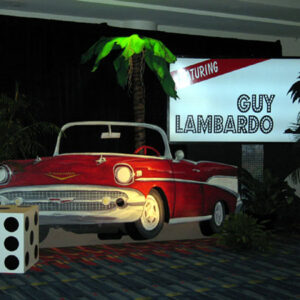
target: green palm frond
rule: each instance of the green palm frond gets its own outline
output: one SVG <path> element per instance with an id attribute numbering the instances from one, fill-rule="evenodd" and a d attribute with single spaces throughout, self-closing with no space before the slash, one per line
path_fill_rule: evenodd
<path id="1" fill-rule="evenodd" d="M 132 57 L 133 55 L 138 54 L 145 53 L 145 61 L 148 66 L 157 76 L 166 94 L 174 99 L 178 98 L 173 79 L 170 74 L 168 64 L 176 61 L 176 57 L 172 53 L 161 41 L 145 37 L 139 37 L 136 33 L 128 37 L 118 37 L 108 38 L 104 37 L 99 40 L 82 55 L 81 61 L 84 63 L 96 56 L 92 72 L 97 70 L 102 59 L 104 59 L 111 51 L 116 49 L 123 50 L 120 54 L 114 61 L 114 66 L 117 76 L 118 83 L 124 88 L 130 78 L 128 75 Z"/>
<path id="2" fill-rule="evenodd" d="M 103 37 L 87 50 L 81 57 L 81 62 L 84 63 L 91 59 L 95 56 L 97 56 L 96 60 L 95 61 L 94 68 L 99 64 L 101 60 L 105 57 L 112 51 L 114 47 L 114 43 L 111 38 L 107 38 Z"/>
<path id="3" fill-rule="evenodd" d="M 128 81 L 128 74 L 129 64 L 128 60 L 125 59 L 124 56 L 121 55 L 114 60 L 114 66 L 117 76 L 117 80 L 119 85 L 123 88 L 125 87 Z"/>
<path id="4" fill-rule="evenodd" d="M 146 38 L 146 49 L 153 53 L 154 55 L 163 59 L 168 63 L 173 63 L 176 61 L 176 57 L 161 41 L 149 38 Z"/>
<path id="5" fill-rule="evenodd" d="M 163 59 L 157 56 L 153 55 L 153 53 L 146 51 L 145 59 L 146 63 L 151 70 L 156 74 L 166 94 L 175 99 L 178 98 L 177 93 L 175 89 L 175 83 L 169 71 L 167 64 L 163 62 Z"/>

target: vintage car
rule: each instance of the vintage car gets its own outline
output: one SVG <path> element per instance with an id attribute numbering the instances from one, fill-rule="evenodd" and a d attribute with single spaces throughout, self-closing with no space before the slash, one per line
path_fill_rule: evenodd
<path id="1" fill-rule="evenodd" d="M 58 136 L 54 156 L 25 160 L 6 161 L 0 167 L 0 205 L 14 204 L 19 205 L 38 205 L 40 230 L 43 234 L 42 239 L 46 236 L 49 226 L 62 227 L 75 232 L 97 232 L 100 238 L 113 238 L 128 234 L 134 239 L 150 239 L 159 234 L 165 222 L 172 224 L 187 222 L 199 222 L 203 234 L 208 235 L 220 230 L 226 215 L 235 211 L 239 198 L 238 194 L 237 167 L 214 162 L 202 161 L 196 162 L 184 159 L 184 153 L 180 150 L 172 157 L 166 133 L 158 126 L 142 123 L 93 121 L 68 123 L 63 126 Z M 137 137 L 145 137 L 146 143 L 136 149 Z"/>

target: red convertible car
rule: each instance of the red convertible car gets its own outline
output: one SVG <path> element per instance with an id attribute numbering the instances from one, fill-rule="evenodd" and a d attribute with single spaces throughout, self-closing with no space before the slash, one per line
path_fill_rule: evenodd
<path id="1" fill-rule="evenodd" d="M 63 227 L 76 232 L 98 232 L 100 239 L 126 233 L 134 239 L 149 239 L 155 237 L 161 230 L 165 222 L 172 224 L 186 222 L 199 222 L 203 234 L 207 235 L 219 231 L 227 214 L 235 211 L 238 200 L 237 167 L 214 162 L 202 161 L 196 162 L 184 159 L 183 151 L 179 150 L 172 157 L 166 133 L 158 126 L 142 123 L 89 121 L 69 123 L 63 126 L 59 134 L 53 156 L 26 160 L 5 161 L 0 167 L 0 204 L 5 205 L 9 204 L 26 205 L 39 205 L 40 229 L 50 226 Z M 142 133 L 146 140 L 146 144 L 134 150 L 136 136 Z"/>

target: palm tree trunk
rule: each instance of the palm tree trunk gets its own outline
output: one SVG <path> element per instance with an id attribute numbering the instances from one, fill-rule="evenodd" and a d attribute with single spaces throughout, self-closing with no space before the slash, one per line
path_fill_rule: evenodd
<path id="1" fill-rule="evenodd" d="M 134 54 L 132 57 L 132 80 L 133 102 L 134 118 L 135 122 L 141 122 L 141 123 L 145 122 L 145 92 L 143 80 L 144 62 L 144 57 L 143 52 L 139 54 Z M 135 137 L 134 137 L 136 149 L 145 144 L 145 129 L 140 127 L 135 127 Z"/>

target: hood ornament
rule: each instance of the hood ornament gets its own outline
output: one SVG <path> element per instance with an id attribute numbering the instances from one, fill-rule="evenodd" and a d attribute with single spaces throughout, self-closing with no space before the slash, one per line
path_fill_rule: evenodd
<path id="1" fill-rule="evenodd" d="M 50 177 L 61 181 L 66 180 L 77 176 L 80 175 L 73 172 L 52 172 L 45 174 L 45 175 Z"/>
<path id="2" fill-rule="evenodd" d="M 97 166 L 98 165 L 99 165 L 105 162 L 106 162 L 106 158 L 105 157 L 104 158 L 102 154 L 97 161 L 96 159 Z"/>
<path id="3" fill-rule="evenodd" d="M 34 161 L 34 164 L 37 164 L 43 160 L 41 159 L 38 155 Z"/>

